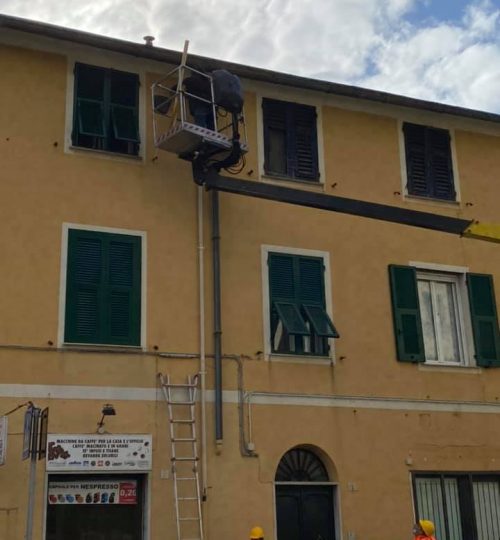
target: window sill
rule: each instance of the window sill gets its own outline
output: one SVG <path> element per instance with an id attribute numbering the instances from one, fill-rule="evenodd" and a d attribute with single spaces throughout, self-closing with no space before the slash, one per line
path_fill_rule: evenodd
<path id="1" fill-rule="evenodd" d="M 333 357 L 329 356 L 301 355 L 288 354 L 280 353 L 270 353 L 268 356 L 268 361 L 275 362 L 290 363 L 316 365 L 324 365 L 333 366 L 335 362 Z"/>
<path id="2" fill-rule="evenodd" d="M 427 371 L 434 372 L 438 371 L 448 373 L 476 374 L 481 374 L 483 371 L 481 367 L 473 366 L 432 363 L 426 362 L 428 363 L 419 363 L 417 368 L 421 371 Z"/>
<path id="3" fill-rule="evenodd" d="M 122 352 L 126 351 L 129 352 L 141 352 L 146 349 L 139 345 L 126 345 L 104 344 L 78 343 L 67 342 L 63 342 L 61 346 L 67 350 L 84 350 L 98 352 Z"/>
<path id="4" fill-rule="evenodd" d="M 121 161 L 123 160 L 142 163 L 144 160 L 141 155 L 132 155 L 115 152 L 70 145 L 68 149 L 70 153 L 80 154 L 88 154 L 95 155 L 99 157 Z"/>
<path id="5" fill-rule="evenodd" d="M 403 196 L 403 200 L 408 202 L 417 203 L 427 204 L 435 206 L 440 206 L 450 208 L 455 208 L 460 207 L 460 200 L 450 200 L 412 195 L 405 193 Z"/>
<path id="6" fill-rule="evenodd" d="M 261 174 L 261 180 L 266 183 L 281 186 L 285 185 L 288 187 L 299 187 L 300 189 L 307 188 L 311 191 L 325 191 L 325 186 L 323 182 L 319 181 L 310 181 L 297 179 L 293 179 L 289 177 L 284 176 L 282 177 L 277 175 Z"/>

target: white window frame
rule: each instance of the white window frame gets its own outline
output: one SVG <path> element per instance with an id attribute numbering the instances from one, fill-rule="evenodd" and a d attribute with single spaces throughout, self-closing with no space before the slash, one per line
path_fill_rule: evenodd
<path id="1" fill-rule="evenodd" d="M 300 354 L 273 353 L 271 347 L 270 295 L 269 279 L 268 256 L 270 252 L 281 253 L 292 255 L 300 255 L 319 258 L 323 259 L 324 269 L 324 279 L 325 301 L 326 312 L 333 321 L 331 278 L 330 263 L 330 252 L 314 250 L 271 245 L 261 245 L 261 268 L 263 300 L 263 333 L 264 343 L 263 350 L 265 360 L 293 362 L 293 363 L 322 364 L 326 364 L 330 365 L 335 363 L 335 351 L 333 338 L 328 338 L 329 350 L 328 355 L 323 356 Z"/>
<path id="2" fill-rule="evenodd" d="M 287 183 L 296 187 L 298 184 L 301 188 L 309 186 L 312 189 L 324 191 L 325 187 L 325 179 L 324 150 L 322 108 L 318 105 L 317 100 L 311 100 L 311 93 L 290 92 L 289 89 L 281 89 L 270 87 L 264 92 L 257 92 L 257 97 L 256 102 L 257 108 L 256 112 L 257 128 L 257 141 L 259 180 L 280 185 Z M 266 174 L 264 166 L 265 159 L 264 144 L 264 126 L 262 102 L 264 98 L 307 105 L 315 107 L 316 111 L 317 144 L 318 156 L 318 161 L 319 181 L 311 181 L 286 177 L 279 177 Z"/>
<path id="3" fill-rule="evenodd" d="M 398 119 L 397 125 L 398 133 L 400 162 L 401 182 L 401 190 L 402 198 L 408 200 L 434 203 L 448 205 L 455 205 L 460 204 L 461 199 L 459 173 L 457 155 L 455 141 L 455 130 L 447 126 L 433 123 L 424 122 L 414 119 Z M 448 131 L 450 138 L 450 148 L 452 164 L 452 168 L 454 187 L 456 196 L 454 200 L 450 200 L 428 197 L 424 197 L 413 195 L 408 192 L 408 172 L 406 160 L 406 148 L 403 126 L 406 123 L 416 124 L 431 128 L 442 129 Z"/>
<path id="4" fill-rule="evenodd" d="M 147 259 L 147 233 L 143 231 L 97 226 L 93 226 L 70 223 L 63 223 L 62 232 L 60 277 L 59 312 L 58 339 L 58 347 L 71 347 L 100 348 L 104 347 L 134 349 L 140 348 L 146 351 L 146 309 Z M 69 230 L 84 230 L 141 237 L 141 314 L 140 345 L 92 344 L 88 343 L 84 344 L 66 343 L 64 339 L 65 334 L 66 304 L 67 265 L 68 253 L 68 242 Z"/>
<path id="5" fill-rule="evenodd" d="M 460 357 L 458 362 L 447 362 L 440 360 L 429 360 L 426 358 L 424 364 L 432 366 L 461 367 L 476 367 L 474 356 L 474 352 L 472 330 L 472 325 L 466 278 L 469 269 L 464 267 L 418 262 L 410 262 L 410 266 L 416 267 L 417 277 L 417 290 L 419 278 L 425 278 L 432 282 L 444 282 L 453 284 L 453 293 L 455 304 L 455 316 Z M 438 340 L 435 341 L 439 356 L 439 349 Z M 437 337 L 438 332 L 435 325 L 435 332 Z"/>

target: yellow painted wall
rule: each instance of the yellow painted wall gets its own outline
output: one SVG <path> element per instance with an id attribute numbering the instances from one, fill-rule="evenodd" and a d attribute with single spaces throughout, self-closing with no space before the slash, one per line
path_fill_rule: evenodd
<path id="1" fill-rule="evenodd" d="M 0 339 L 0 414 L 31 398 L 40 406 L 50 406 L 50 433 L 93 433 L 104 399 L 53 398 L 49 393 L 74 386 L 122 390 L 121 398 L 111 400 L 119 413 L 106 424 L 112 433 L 152 433 L 154 450 L 151 477 L 151 540 L 175 537 L 171 478 L 161 479 L 161 471 L 169 469 L 170 451 L 164 402 L 124 398 L 128 388 L 155 389 L 158 372 L 169 372 L 176 381 L 198 370 L 198 360 L 160 358 L 157 352 L 198 353 L 199 343 L 196 191 L 189 164 L 152 147 L 150 114 L 146 114 L 146 151 L 141 159 L 119 158 L 82 150 L 65 151 L 66 97 L 71 66 L 62 43 L 59 52 L 44 52 L 10 45 L 1 47 L 0 57 L 2 118 L 0 122 L 0 198 L 2 202 Z M 499 403 L 499 370 L 421 368 L 396 362 L 387 265 L 420 261 L 467 267 L 472 271 L 494 274 L 500 306 L 500 252 L 496 246 L 440 233 L 234 195 L 220 194 L 223 348 L 227 355 L 243 355 L 245 390 L 286 393 Z M 355 532 L 358 540 L 376 540 L 387 515 L 391 515 L 385 537 L 407 536 L 413 521 L 410 470 L 497 471 L 499 415 L 410 410 L 406 404 L 399 410 L 312 406 L 306 397 L 301 405 L 252 405 L 253 440 L 258 457 L 241 457 L 235 393 L 231 402 L 224 407 L 224 445 L 217 450 L 214 445 L 212 404 L 208 403 L 208 501 L 204 504 L 208 537 L 245 538 L 251 526 L 261 524 L 274 539 L 274 475 L 281 455 L 296 445 L 311 445 L 321 452 L 338 482 L 342 532 Z M 392 112 L 354 111 L 320 95 L 326 193 L 487 221 L 498 221 L 500 138 L 484 134 L 484 126 L 477 121 L 477 132 L 453 129 L 462 197 L 458 204 L 403 200 L 397 120 Z M 93 225 L 147 232 L 146 350 L 121 352 L 58 350 L 62 223 Z M 333 318 L 341 336 L 335 343 L 335 365 L 264 360 L 261 249 L 263 244 L 324 251 L 330 254 Z M 28 464 L 20 461 L 22 412 L 10 416 L 8 463 L 0 471 L 0 538 L 23 538 L 27 493 Z M 249 151 L 242 177 L 259 181 L 257 112 L 261 104 L 256 93 L 246 92 L 246 110 Z M 205 255 L 207 352 L 213 353 L 209 196 L 205 193 Z M 34 540 L 42 540 L 45 473 L 39 464 Z M 224 390 L 238 390 L 234 360 L 224 360 Z M 158 70 L 151 68 L 144 78 L 143 91 L 147 91 Z M 213 389 L 213 359 L 208 359 L 208 388 Z M 89 50 L 72 51 L 77 60 L 86 62 Z M 44 397 L 29 395 L 33 389 L 13 385 L 36 385 Z M 130 71 L 138 70 L 139 61 L 130 57 Z"/>

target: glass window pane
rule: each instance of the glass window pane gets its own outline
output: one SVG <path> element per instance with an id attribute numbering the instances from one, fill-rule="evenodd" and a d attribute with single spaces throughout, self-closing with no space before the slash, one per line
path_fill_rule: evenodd
<path id="1" fill-rule="evenodd" d="M 500 538 L 500 491 L 498 482 L 494 481 L 489 481 L 475 480 L 473 483 L 473 491 L 474 505 L 477 527 L 477 540 L 490 540 Z"/>
<path id="2" fill-rule="evenodd" d="M 430 281 L 418 280 L 418 290 L 421 316 L 426 360 L 437 361 L 438 357 L 437 352 L 434 317 L 433 317 L 430 285 Z"/>
<path id="3" fill-rule="evenodd" d="M 268 158 L 269 162 L 267 167 L 269 172 L 277 173 L 285 175 L 287 174 L 286 147 L 286 131 L 280 130 L 270 127 L 268 132 L 269 134 L 269 153 Z"/>
<path id="4" fill-rule="evenodd" d="M 456 306 L 454 297 L 453 284 L 444 282 L 434 282 L 433 286 L 435 297 L 435 304 L 434 308 L 436 317 L 437 331 L 437 336 L 439 341 L 440 359 L 445 362 L 460 362 L 460 353 L 458 339 L 458 326 Z"/>
<path id="5" fill-rule="evenodd" d="M 445 526 L 443 497 L 440 478 L 416 478 L 415 484 L 416 488 L 417 503 L 418 515 L 420 519 L 429 519 L 434 522 L 436 529 L 436 538 L 443 539 L 447 538 Z M 455 540 L 454 538 L 449 540 Z"/>

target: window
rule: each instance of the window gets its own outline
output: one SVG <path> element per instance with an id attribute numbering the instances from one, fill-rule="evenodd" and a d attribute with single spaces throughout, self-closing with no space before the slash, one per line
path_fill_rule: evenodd
<path id="1" fill-rule="evenodd" d="M 452 201 L 456 201 L 451 153 L 450 136 L 448 130 L 433 128 L 404 122 L 403 128 L 405 143 L 405 149 L 407 176 L 407 191 L 408 195 Z"/>
<path id="2" fill-rule="evenodd" d="M 476 364 L 483 367 L 500 366 L 500 339 L 492 276 L 481 274 L 425 271 L 411 267 L 390 265 L 389 269 L 390 275 L 393 312 L 398 359 L 402 361 L 449 365 L 470 365 L 467 335 L 471 329 L 474 343 Z"/>
<path id="3" fill-rule="evenodd" d="M 299 354 L 325 356 L 329 354 L 329 338 L 338 337 L 338 333 L 326 311 L 324 279 L 324 258 L 273 252 L 269 252 L 267 261 L 268 267 L 270 306 L 270 327 L 271 349 L 272 353 Z"/>
<path id="4" fill-rule="evenodd" d="M 65 328 L 64 341 L 70 343 L 120 345 L 140 345 L 141 307 L 141 260 L 142 238 L 138 236 L 100 232 L 76 229 L 69 229 L 68 234 L 68 245 L 66 287 Z"/>
<path id="5" fill-rule="evenodd" d="M 138 109 L 139 77 L 134 74 L 77 63 L 75 67 L 75 81 L 72 143 L 76 146 L 124 154 L 137 155 L 139 150 Z"/>
<path id="6" fill-rule="evenodd" d="M 264 152 L 265 156 L 264 169 L 266 175 L 295 180 L 314 181 L 319 181 L 318 154 L 316 119 L 316 107 L 264 98 L 262 102 L 264 131 Z"/>
<path id="7" fill-rule="evenodd" d="M 413 476 L 415 506 L 418 519 L 430 519 L 436 524 L 436 537 L 440 540 L 490 540 L 500 538 L 500 475 L 472 474 L 417 474 Z"/>

